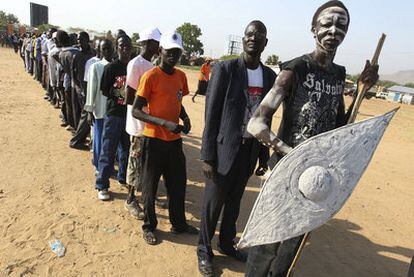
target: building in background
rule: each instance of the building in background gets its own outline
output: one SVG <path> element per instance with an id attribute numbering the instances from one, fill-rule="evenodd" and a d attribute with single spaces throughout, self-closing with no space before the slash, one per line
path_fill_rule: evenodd
<path id="1" fill-rule="evenodd" d="M 46 6 L 30 2 L 30 23 L 31 27 L 35 27 L 44 24 L 48 24 L 48 7 Z"/>
<path id="2" fill-rule="evenodd" d="M 387 89 L 388 93 L 387 100 L 401 103 L 410 104 L 414 104 L 414 88 L 407 87 L 403 86 L 395 85 Z"/>

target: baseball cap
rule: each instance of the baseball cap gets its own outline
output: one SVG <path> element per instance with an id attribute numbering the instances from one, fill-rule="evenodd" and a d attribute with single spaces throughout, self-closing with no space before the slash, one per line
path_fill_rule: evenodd
<path id="1" fill-rule="evenodd" d="M 139 38 L 137 41 L 137 43 L 149 40 L 154 40 L 159 42 L 161 38 L 161 34 L 160 30 L 156 27 L 154 28 L 147 28 L 140 32 L 139 34 Z"/>
<path id="2" fill-rule="evenodd" d="M 161 47 L 168 50 L 169 49 L 178 48 L 182 50 L 183 50 L 182 39 L 181 35 L 179 33 L 175 32 L 172 32 L 164 34 L 161 36 L 160 45 Z"/>

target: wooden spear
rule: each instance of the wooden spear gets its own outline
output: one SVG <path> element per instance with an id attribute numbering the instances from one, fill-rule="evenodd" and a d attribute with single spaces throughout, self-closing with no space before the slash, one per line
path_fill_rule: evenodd
<path id="1" fill-rule="evenodd" d="M 358 112 L 358 111 L 367 91 L 366 87 L 367 87 L 365 83 L 363 81 L 359 82 L 358 81 L 358 86 L 357 97 L 351 113 L 350 117 L 348 121 L 348 124 L 355 122 Z M 377 65 L 378 63 L 379 56 L 383 46 L 386 36 L 387 35 L 383 33 L 378 42 L 376 50 L 373 57 L 371 61 L 371 65 Z"/>
<path id="2" fill-rule="evenodd" d="M 348 121 L 348 124 L 354 123 L 357 115 L 358 111 L 367 91 L 366 87 L 367 87 L 365 83 L 362 80 L 358 85 L 357 97 Z M 311 233 L 305 233 L 301 241 L 301 242 L 286 276 L 289 277 L 293 276 L 294 269 L 301 254 L 302 253 L 307 241 L 308 241 Z M 371 61 L 371 65 L 378 65 L 379 56 L 381 52 L 386 36 L 387 35 L 383 33 L 380 38 L 375 52 L 373 57 Z"/>

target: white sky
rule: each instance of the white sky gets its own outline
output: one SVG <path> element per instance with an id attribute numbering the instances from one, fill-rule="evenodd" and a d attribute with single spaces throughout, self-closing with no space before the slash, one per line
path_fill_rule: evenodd
<path id="1" fill-rule="evenodd" d="M 251 20 L 260 19 L 267 25 L 269 43 L 262 57 L 263 60 L 270 54 L 276 53 L 283 62 L 313 50 L 314 42 L 310 29 L 310 22 L 315 10 L 325 0 L 296 0 L 292 1 L 270 0 L 197 0 L 162 0 L 154 1 L 132 0 L 72 0 L 68 1 L 58 0 L 31 0 L 36 3 L 49 6 L 49 23 L 64 27 L 79 27 L 101 31 L 123 29 L 129 34 L 139 31 L 148 26 L 158 26 L 161 31 L 172 30 L 186 22 L 196 24 L 201 28 L 203 35 L 201 39 L 204 45 L 205 55 L 219 57 L 226 53 L 228 35 L 233 34 L 242 36 L 245 27 Z M 351 22 L 347 37 L 337 52 L 336 63 L 346 66 L 348 72 L 353 74 L 361 71 L 365 60 L 371 58 L 381 33 L 384 32 L 388 35 L 380 59 L 380 74 L 388 74 L 403 70 L 414 69 L 414 26 L 413 22 L 414 0 L 343 0 L 350 12 Z M 23 23 L 30 24 L 29 0 L 0 0 L 0 10 L 17 15 Z"/>

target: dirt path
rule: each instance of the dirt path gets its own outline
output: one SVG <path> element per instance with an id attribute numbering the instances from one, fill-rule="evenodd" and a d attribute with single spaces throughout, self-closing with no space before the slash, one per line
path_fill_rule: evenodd
<path id="1" fill-rule="evenodd" d="M 173 235 L 168 232 L 170 227 L 166 211 L 158 209 L 161 244 L 151 247 L 143 243 L 140 222 L 130 219 L 122 206 L 127 193 L 111 180 L 111 188 L 114 193 L 114 200 L 106 203 L 97 201 L 90 152 L 72 150 L 67 146 L 71 134 L 59 126 L 58 110 L 53 109 L 43 98 L 43 90 L 29 75 L 24 72 L 21 59 L 9 49 L 0 48 L 0 207 L 0 272 L 5 275 L 66 276 L 197 276 L 197 263 L 195 251 L 198 237 Z M 389 128 L 368 170 L 351 198 L 342 211 L 325 226 L 314 232 L 311 242 L 307 247 L 297 269 L 297 276 L 405 276 L 414 247 L 414 185 L 412 156 L 414 152 L 414 106 L 403 106 Z M 203 126 L 204 97 L 199 97 L 194 105 L 188 96 L 184 103 L 193 122 L 193 132 L 184 139 L 188 171 L 187 218 L 198 227 L 202 202 L 203 182 L 199 158 L 200 138 Z M 258 192 L 259 179 L 253 177 L 245 193 L 239 225 L 239 232 L 243 228 Z M 244 265 L 218 254 L 216 258 L 217 273 L 226 276 L 243 276 Z M 387 111 L 397 105 L 383 101 L 369 100 L 363 105 L 363 113 L 369 115 Z M 58 258 L 49 250 L 48 241 L 56 238 L 61 240 L 68 249 L 64 258 Z M 189 71 L 190 88 L 195 89 L 197 72 Z"/>

